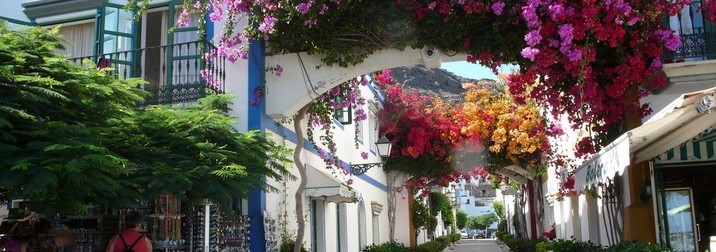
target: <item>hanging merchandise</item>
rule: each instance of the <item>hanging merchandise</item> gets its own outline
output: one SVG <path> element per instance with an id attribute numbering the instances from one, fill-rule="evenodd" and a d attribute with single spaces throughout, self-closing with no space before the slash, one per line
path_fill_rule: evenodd
<path id="1" fill-rule="evenodd" d="M 155 199 L 153 213 L 149 215 L 152 230 L 150 238 L 152 241 L 153 249 L 161 251 L 185 251 L 185 241 L 181 235 L 181 201 L 176 197 L 169 193 L 163 193 Z"/>
<path id="2" fill-rule="evenodd" d="M 100 247 L 100 243 L 99 218 L 95 216 L 68 216 L 65 222 L 65 226 L 73 231 L 74 237 L 73 244 L 64 248 L 64 251 L 98 251 Z"/>
<path id="3" fill-rule="evenodd" d="M 219 215 L 215 220 L 218 230 L 214 233 L 216 237 L 216 244 L 219 252 L 240 252 L 249 251 L 249 217 L 241 215 Z"/>
<path id="4" fill-rule="evenodd" d="M 277 223 L 276 219 L 272 218 L 268 212 L 264 210 L 264 228 L 266 244 L 266 251 L 278 251 L 278 240 L 277 227 Z"/>

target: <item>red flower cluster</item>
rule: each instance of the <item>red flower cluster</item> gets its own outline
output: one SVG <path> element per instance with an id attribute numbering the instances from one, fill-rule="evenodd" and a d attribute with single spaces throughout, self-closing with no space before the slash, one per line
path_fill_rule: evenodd
<path id="1" fill-rule="evenodd" d="M 543 233 L 542 236 L 547 239 L 552 240 L 556 238 L 556 224 L 553 223 L 552 225 L 552 229 L 549 231 Z"/>
<path id="2" fill-rule="evenodd" d="M 638 99 L 665 85 L 666 81 L 660 73 L 663 48 L 674 49 L 680 45 L 679 37 L 662 25 L 662 15 L 674 14 L 691 0 L 681 0 L 665 2 L 628 0 L 622 1 L 550 1 L 524 0 L 512 1 L 505 5 L 502 0 L 492 1 L 469 0 L 461 1 L 400 0 L 401 4 L 414 12 L 414 19 L 449 22 L 476 22 L 477 15 L 490 20 L 494 27 L 518 29 L 521 25 L 525 30 L 523 49 L 520 53 L 523 58 L 517 60 L 524 71 L 510 79 L 509 86 L 518 101 L 522 101 L 525 95 L 550 108 L 554 116 L 567 114 L 575 129 L 586 127 L 596 134 L 606 134 L 623 120 L 627 113 L 648 114 L 648 107 L 640 105 Z M 466 32 L 462 40 L 470 62 L 477 62 L 494 67 L 504 61 L 515 61 L 507 51 L 490 51 L 504 48 L 475 43 L 480 40 Z M 601 142 L 594 142 L 593 136 L 586 136 L 592 143 L 579 149 L 578 157 L 594 153 Z M 709 13 L 716 11 L 714 0 L 707 0 L 703 9 Z M 524 92 L 527 87 L 539 79 L 541 83 L 529 92 Z M 492 19 L 499 15 L 501 19 Z"/>

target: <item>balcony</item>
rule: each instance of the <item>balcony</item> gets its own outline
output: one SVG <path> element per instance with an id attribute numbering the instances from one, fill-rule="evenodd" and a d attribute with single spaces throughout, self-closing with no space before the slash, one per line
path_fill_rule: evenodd
<path id="1" fill-rule="evenodd" d="M 152 47 L 69 59 L 78 64 L 85 60 L 90 60 L 96 63 L 99 68 L 110 68 L 112 73 L 119 78 L 141 78 L 148 82 L 140 88 L 152 94 L 140 106 L 194 102 L 203 97 L 209 92 L 224 93 L 225 89 L 225 58 L 217 58 L 211 61 L 205 61 L 202 56 L 202 45 L 208 53 L 214 53 L 218 49 L 207 41 L 194 41 L 183 43 Z M 215 79 L 215 85 L 208 85 L 199 72 L 204 69 L 210 72 Z"/>
<path id="2" fill-rule="evenodd" d="M 697 33 L 684 35 L 680 35 L 682 43 L 675 51 L 665 50 L 664 55 L 664 63 L 670 63 L 687 62 L 707 60 L 716 58 L 716 33 L 710 32 L 712 33 Z"/>

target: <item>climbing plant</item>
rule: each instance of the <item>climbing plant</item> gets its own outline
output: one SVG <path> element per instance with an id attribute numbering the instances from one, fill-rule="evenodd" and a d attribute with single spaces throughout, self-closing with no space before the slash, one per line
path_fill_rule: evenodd
<path id="1" fill-rule="evenodd" d="M 430 208 L 430 212 L 432 216 L 437 216 L 438 213 L 441 213 L 441 218 L 443 222 L 446 227 L 453 224 L 454 220 L 453 210 L 452 203 L 449 197 L 443 193 L 437 192 L 431 192 L 429 198 Z"/>
<path id="2" fill-rule="evenodd" d="M 621 1 L 459 0 L 397 0 L 393 1 L 373 0 L 298 0 L 276 1 L 212 0 L 203 2 L 185 0 L 186 11 L 204 10 L 212 21 L 227 20 L 228 24 L 218 40 L 219 56 L 245 57 L 245 51 L 236 49 L 247 39 L 266 39 L 271 53 L 304 52 L 322 55 L 325 63 L 346 66 L 360 62 L 369 55 L 383 48 L 432 47 L 448 53 L 467 53 L 466 60 L 486 65 L 494 68 L 505 63 L 517 63 L 523 70 L 508 79 L 510 90 L 521 103 L 528 94 L 537 103 L 548 107 L 553 115 L 566 113 L 575 128 L 586 128 L 592 133 L 583 137 L 577 149 L 579 155 L 593 154 L 600 145 L 613 138 L 621 131 L 623 118 L 628 114 L 643 115 L 650 112 L 647 107 L 639 104 L 638 99 L 665 85 L 666 79 L 661 75 L 663 50 L 673 50 L 680 45 L 679 37 L 662 24 L 662 17 L 675 15 L 688 0 L 666 1 L 645 1 L 633 0 Z M 233 31 L 234 25 L 241 19 L 246 19 L 248 24 L 242 31 Z M 527 93 L 525 88 L 538 79 L 541 83 Z M 703 10 L 708 12 L 713 5 L 708 2 Z"/>
<path id="3" fill-rule="evenodd" d="M 232 203 L 232 197 L 245 195 L 253 188 L 272 189 L 265 183 L 264 176 L 280 180 L 285 172 L 285 149 L 273 143 L 266 135 L 255 132 L 239 133 L 233 128 L 234 119 L 226 114 L 229 96 L 209 96 L 194 106 L 184 107 L 159 106 L 140 109 L 136 106 L 147 94 L 136 87 L 143 81 L 118 79 L 106 69 L 98 70 L 91 61 L 82 66 L 71 62 L 54 52 L 60 45 L 61 38 L 56 28 L 50 31 L 40 27 L 9 30 L 4 22 L 0 22 L 0 200 L 25 199 L 40 203 L 61 213 L 86 211 L 85 203 L 111 207 L 129 206 L 149 199 L 166 189 L 190 204 L 205 199 L 224 206 Z"/>

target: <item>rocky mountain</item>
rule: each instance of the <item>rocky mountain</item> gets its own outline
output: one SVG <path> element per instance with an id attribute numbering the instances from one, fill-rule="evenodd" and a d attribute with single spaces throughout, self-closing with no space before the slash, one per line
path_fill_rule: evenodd
<path id="1" fill-rule="evenodd" d="M 405 89 L 410 90 L 414 90 L 421 94 L 425 95 L 441 97 L 449 101 L 456 101 L 460 99 L 460 95 L 464 92 L 463 83 L 474 83 L 479 81 L 479 80 L 460 77 L 446 70 L 438 68 L 432 69 L 428 69 L 421 65 L 416 66 L 395 68 L 391 69 L 392 76 L 398 83 L 402 83 Z M 484 79 L 483 80 L 492 82 L 494 80 Z"/>

